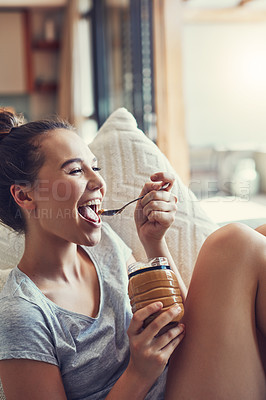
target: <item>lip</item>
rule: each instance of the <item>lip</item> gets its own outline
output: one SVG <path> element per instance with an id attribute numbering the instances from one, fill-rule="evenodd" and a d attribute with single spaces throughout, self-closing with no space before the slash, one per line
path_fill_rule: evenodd
<path id="1" fill-rule="evenodd" d="M 100 202 L 100 204 L 98 206 L 98 211 L 101 207 L 102 202 L 102 198 L 100 197 L 96 197 L 94 198 L 89 198 L 77 204 L 77 210 L 79 217 L 87 223 L 97 228 L 101 227 L 102 223 L 102 220 L 99 214 L 97 213 L 98 218 L 98 222 L 97 222 L 90 220 L 89 220 L 82 216 L 83 215 L 79 212 L 79 208 L 87 205 L 87 203 L 92 201 L 99 200 Z"/>
<path id="2" fill-rule="evenodd" d="M 89 220 L 86 219 L 78 212 L 79 217 L 83 220 L 88 224 L 92 225 L 97 228 L 100 228 L 102 224 L 102 220 L 100 216 L 98 216 L 99 218 L 99 222 L 96 222 Z"/>

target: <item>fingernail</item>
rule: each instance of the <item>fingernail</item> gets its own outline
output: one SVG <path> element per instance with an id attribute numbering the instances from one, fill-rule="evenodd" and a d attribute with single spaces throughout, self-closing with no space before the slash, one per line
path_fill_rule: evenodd
<path id="1" fill-rule="evenodd" d="M 182 308 L 178 305 L 176 304 L 174 307 L 176 313 L 178 314 L 182 312 Z"/>
<path id="2" fill-rule="evenodd" d="M 183 324 L 179 324 L 180 329 L 183 331 L 185 330 L 185 325 Z"/>

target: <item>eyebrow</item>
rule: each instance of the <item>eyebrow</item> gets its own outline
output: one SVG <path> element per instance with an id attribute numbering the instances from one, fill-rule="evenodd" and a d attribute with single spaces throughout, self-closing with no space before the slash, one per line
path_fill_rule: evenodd
<path id="1" fill-rule="evenodd" d="M 77 162 L 78 163 L 83 163 L 83 160 L 80 158 L 75 158 L 67 160 L 61 165 L 60 169 L 61 168 L 62 169 L 68 165 L 69 164 Z M 95 156 L 92 161 L 95 162 L 97 162 L 97 158 Z"/>

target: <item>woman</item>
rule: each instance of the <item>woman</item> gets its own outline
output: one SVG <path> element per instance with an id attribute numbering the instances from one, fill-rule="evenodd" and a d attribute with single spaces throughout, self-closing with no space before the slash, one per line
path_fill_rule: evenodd
<path id="1" fill-rule="evenodd" d="M 97 213 L 105 193 L 105 184 L 100 176 L 95 158 L 69 125 L 58 121 L 52 122 L 44 121 L 17 126 L 16 117 L 2 110 L 0 115 L 2 138 L 0 145 L 1 181 L 0 217 L 2 222 L 25 235 L 25 251 L 19 264 L 13 271 L 0 296 L 0 330 L 1 350 L 0 373 L 7 399 L 61 400 L 66 399 L 163 399 L 209 400 L 218 399 L 265 399 L 266 392 L 263 365 L 263 346 L 259 350 L 257 337 L 261 336 L 261 345 L 265 344 L 266 328 L 266 271 L 265 266 L 266 244 L 264 236 L 241 225 L 229 225 L 217 231 L 206 240 L 198 258 L 187 298 L 185 316 L 186 336 L 179 347 L 184 335 L 184 325 L 180 324 L 161 335 L 156 334 L 181 311 L 176 306 L 158 316 L 147 328 L 142 328 L 144 320 L 163 306 L 159 301 L 136 312 L 132 319 L 126 294 L 127 284 L 126 264 L 133 261 L 130 251 L 107 224 L 103 224 Z M 176 213 L 176 199 L 170 192 L 174 179 L 163 172 L 151 176 L 151 182 L 145 184 L 142 193 L 145 197 L 137 204 L 135 218 L 137 231 L 148 257 L 166 256 L 177 274 L 184 298 L 185 288 L 168 251 L 164 237 Z M 169 183 L 167 190 L 157 192 L 165 183 Z M 167 363 L 173 351 L 169 367 Z"/>
<path id="2" fill-rule="evenodd" d="M 0 321 L 1 353 L 0 374 L 7 399 L 95 399 L 144 398 L 149 391 L 148 399 L 159 399 L 162 395 L 165 379 L 164 369 L 172 352 L 184 336 L 183 324 L 156 338 L 157 332 L 181 311 L 176 306 L 157 318 L 155 322 L 141 332 L 143 321 L 163 306 L 160 302 L 137 312 L 130 324 L 131 314 L 127 293 L 127 276 L 126 265 L 134 260 L 129 249 L 107 224 L 103 224 L 97 212 L 100 207 L 106 189 L 94 156 L 69 124 L 59 121 L 42 121 L 19 125 L 14 115 L 2 110 L 0 115 L 1 129 L 0 157 L 1 161 L 1 221 L 17 231 L 25 233 L 25 252 L 2 292 L 0 303 Z M 141 194 L 147 194 L 138 205 L 136 216 L 137 228 L 148 257 L 169 255 L 164 239 L 165 232 L 173 220 L 176 209 L 176 199 L 169 191 L 173 183 L 172 177 L 160 173 L 152 177 L 152 182 L 146 184 Z M 170 184 L 166 191 L 157 191 L 165 182 Z M 130 341 L 130 354 L 127 333 L 127 328 Z"/>

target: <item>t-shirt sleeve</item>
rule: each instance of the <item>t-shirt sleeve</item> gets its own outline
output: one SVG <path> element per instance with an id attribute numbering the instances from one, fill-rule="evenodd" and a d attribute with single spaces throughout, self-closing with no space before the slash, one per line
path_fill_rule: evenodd
<path id="1" fill-rule="evenodd" d="M 9 296 L 0 300 L 0 359 L 27 359 L 36 360 L 58 365 L 53 342 L 53 335 L 45 316 L 44 312 L 35 304 L 21 297 L 9 297 Z"/>

